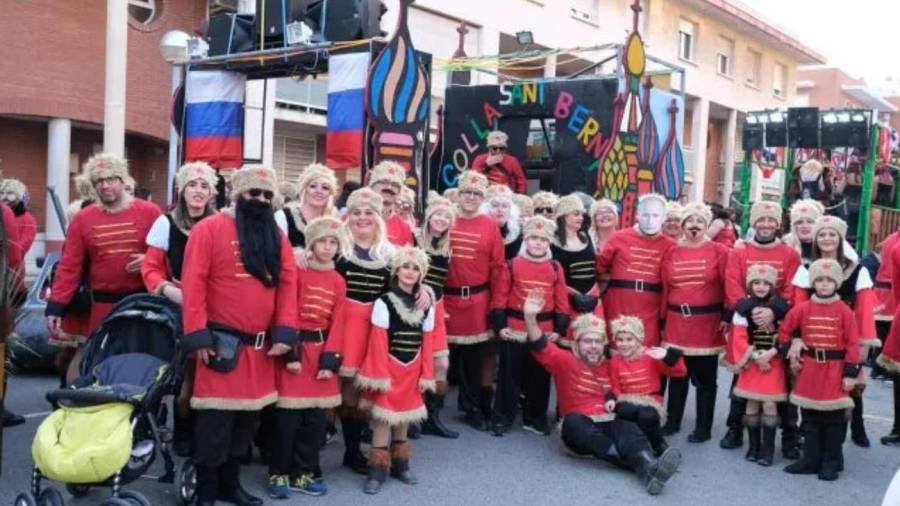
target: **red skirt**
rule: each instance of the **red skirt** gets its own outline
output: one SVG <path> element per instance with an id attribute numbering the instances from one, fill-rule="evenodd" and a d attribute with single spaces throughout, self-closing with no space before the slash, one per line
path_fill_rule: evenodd
<path id="1" fill-rule="evenodd" d="M 334 375 L 329 379 L 317 379 L 319 358 L 324 348 L 324 343 L 305 342 L 300 345 L 301 367 L 299 374 L 295 374 L 287 371 L 282 360 L 278 357 L 275 362 L 275 376 L 278 393 L 277 407 L 287 409 L 329 408 L 341 405 L 341 397 L 338 376 Z"/>
<path id="2" fill-rule="evenodd" d="M 198 358 L 197 360 L 193 393 L 190 403 L 192 408 L 198 409 L 237 410 L 256 411 L 276 401 L 278 396 L 275 381 L 275 360 L 267 355 L 268 345 L 258 350 L 251 346 L 244 346 L 237 365 L 231 372 L 223 373 L 211 369 Z M 284 363 L 278 358 L 280 364 Z"/>
<path id="3" fill-rule="evenodd" d="M 781 402 L 787 400 L 785 362 L 777 356 L 768 361 L 772 369 L 764 373 L 752 359 L 748 363 L 741 371 L 733 391 L 734 395 L 748 400 Z"/>
<path id="4" fill-rule="evenodd" d="M 449 356 L 449 350 L 447 336 L 446 313 L 444 305 L 444 298 L 437 301 L 435 306 L 434 327 L 432 334 L 433 346 L 433 356 L 437 358 Z"/>
<path id="5" fill-rule="evenodd" d="M 422 367 L 421 363 L 422 357 L 420 352 L 410 363 L 404 364 L 392 356 L 388 356 L 388 369 L 390 376 L 390 387 L 387 392 L 365 391 L 360 401 L 360 407 L 370 409 L 373 419 L 386 423 L 392 426 L 419 422 L 427 419 L 427 411 L 422 400 L 422 395 L 419 389 Z"/>
<path id="6" fill-rule="evenodd" d="M 368 345 L 368 339 L 371 328 L 371 318 L 373 303 L 361 303 L 348 298 L 345 304 L 344 321 L 340 322 L 343 327 L 343 348 L 342 352 L 343 358 L 339 375 L 345 377 L 353 377 L 364 360 Z"/>
<path id="7" fill-rule="evenodd" d="M 891 325 L 889 332 L 877 361 L 882 367 L 895 374 L 900 374 L 900 318 L 895 317 Z"/>
<path id="8" fill-rule="evenodd" d="M 467 298 L 446 294 L 443 298 L 446 311 L 449 317 L 446 322 L 447 339 L 449 343 L 461 345 L 481 343 L 490 340 L 492 336 L 489 327 L 487 317 L 490 305 L 490 291 L 483 291 Z"/>

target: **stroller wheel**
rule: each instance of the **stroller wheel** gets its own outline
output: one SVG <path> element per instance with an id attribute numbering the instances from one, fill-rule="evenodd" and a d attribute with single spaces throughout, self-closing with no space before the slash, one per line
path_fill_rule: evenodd
<path id="1" fill-rule="evenodd" d="M 38 499 L 40 506 L 65 506 L 65 501 L 61 493 L 57 490 L 53 488 L 46 488 L 41 493 Z"/>
<path id="2" fill-rule="evenodd" d="M 100 506 L 132 506 L 132 503 L 130 501 L 120 498 L 110 497 L 101 503 Z"/>
<path id="3" fill-rule="evenodd" d="M 151 506 L 150 501 L 142 494 L 136 491 L 130 490 L 120 492 L 119 497 L 122 499 L 126 500 L 127 503 L 132 506 Z"/>
<path id="4" fill-rule="evenodd" d="M 82 484 L 67 484 L 66 489 L 73 497 L 78 498 L 84 497 L 86 495 L 90 492 L 90 486 Z"/>
<path id="5" fill-rule="evenodd" d="M 176 474 L 174 483 L 178 497 L 185 506 L 193 503 L 196 494 L 197 482 L 196 469 L 191 460 L 186 458 L 181 464 Z"/>
<path id="6" fill-rule="evenodd" d="M 20 492 L 16 497 L 14 502 L 14 506 L 39 506 L 33 495 L 29 492 Z"/>

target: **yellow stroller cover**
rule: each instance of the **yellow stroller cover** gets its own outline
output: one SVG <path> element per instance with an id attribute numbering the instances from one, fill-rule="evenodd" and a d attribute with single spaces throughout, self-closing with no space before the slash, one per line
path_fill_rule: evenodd
<path id="1" fill-rule="evenodd" d="M 133 438 L 130 418 L 134 407 L 127 403 L 108 403 L 83 407 L 61 407 L 46 418 L 38 428 L 32 447 L 32 455 L 35 463 L 43 475 L 53 480 L 68 483 L 95 483 L 104 481 L 122 469 L 128 461 L 132 450 Z"/>

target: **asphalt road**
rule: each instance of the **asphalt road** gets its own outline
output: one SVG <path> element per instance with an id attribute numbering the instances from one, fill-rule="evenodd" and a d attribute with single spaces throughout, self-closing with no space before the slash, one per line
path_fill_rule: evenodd
<path id="1" fill-rule="evenodd" d="M 687 443 L 686 437 L 693 425 L 693 395 L 690 399 L 682 432 L 668 441 L 683 451 L 684 459 L 680 470 L 670 481 L 662 495 L 654 498 L 647 496 L 634 475 L 596 461 L 572 458 L 563 452 L 557 432 L 546 438 L 516 429 L 502 439 L 466 428 L 456 420 L 454 408 L 446 411 L 449 424 L 463 433 L 456 441 L 427 437 L 413 442 L 412 466 L 419 478 L 419 484 L 411 487 L 390 479 L 377 497 L 362 493 L 362 477 L 340 467 L 341 443 L 336 440 L 322 451 L 322 463 L 329 492 L 321 498 L 296 497 L 286 501 L 267 501 L 274 503 L 394 505 L 399 504 L 462 505 L 563 504 L 568 505 L 641 504 L 678 505 L 797 505 L 801 504 L 879 506 L 886 487 L 900 465 L 900 448 L 881 446 L 876 439 L 890 431 L 892 417 L 890 384 L 874 381 L 865 392 L 867 427 L 874 446 L 866 450 L 845 443 L 846 470 L 837 482 L 821 482 L 814 476 L 791 476 L 780 470 L 787 463 L 778 456 L 774 467 L 766 468 L 744 461 L 742 450 L 724 451 L 716 443 L 723 434 L 727 403 L 724 386 L 731 382 L 726 371 L 722 370 L 713 441 L 699 445 Z M 57 383 L 51 377 L 23 376 L 10 379 L 8 405 L 17 412 L 27 414 L 28 424 L 5 430 L 2 475 L 0 479 L 0 505 L 11 504 L 17 492 L 27 488 L 32 464 L 30 449 L 34 432 L 49 410 L 42 394 Z M 145 494 L 154 505 L 177 505 L 173 487 L 144 478 L 128 486 Z M 260 463 L 245 468 L 241 477 L 246 488 L 263 495 L 267 473 Z M 64 492 L 68 505 L 97 505 L 109 491 L 100 489 L 77 501 Z M 159 463 L 150 472 L 159 475 Z"/>

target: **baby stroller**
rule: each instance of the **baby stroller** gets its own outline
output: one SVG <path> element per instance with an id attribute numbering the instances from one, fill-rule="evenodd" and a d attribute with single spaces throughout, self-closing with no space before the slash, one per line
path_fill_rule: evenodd
<path id="1" fill-rule="evenodd" d="M 19 494 L 14 504 L 18 506 L 62 506 L 66 503 L 61 493 L 52 487 L 42 488 L 41 483 L 44 478 L 65 483 L 68 491 L 75 497 L 85 496 L 93 486 L 110 486 L 113 495 L 101 504 L 105 506 L 149 506 L 150 502 L 139 492 L 122 490 L 122 486 L 139 478 L 151 467 L 158 451 L 164 459 L 165 471 L 159 482 L 174 483 L 179 497 L 186 505 L 193 500 L 192 467 L 189 461 L 183 463 L 177 474 L 170 449 L 172 436 L 165 424 L 167 414 L 164 397 L 175 393 L 182 380 L 184 359 L 178 345 L 182 330 L 181 307 L 164 298 L 148 294 L 135 294 L 120 301 L 91 336 L 80 367 L 80 378 L 69 388 L 53 391 L 47 394 L 47 400 L 58 407 L 39 427 L 33 443 L 32 453 L 35 461 L 30 490 Z"/>

